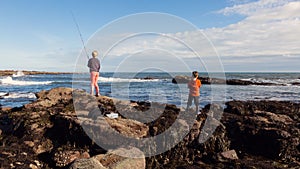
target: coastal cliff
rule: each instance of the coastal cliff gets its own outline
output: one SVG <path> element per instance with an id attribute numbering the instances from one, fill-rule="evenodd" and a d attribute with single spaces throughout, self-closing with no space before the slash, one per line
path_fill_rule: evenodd
<path id="1" fill-rule="evenodd" d="M 160 154 L 148 157 L 135 147 L 131 147 L 132 141 L 122 142 L 126 147 L 108 150 L 101 147 L 94 142 L 90 136 L 100 137 L 103 144 L 107 146 L 119 144 L 120 140 L 112 140 L 106 139 L 116 131 L 125 137 L 129 137 L 133 141 L 158 135 L 166 131 L 179 116 L 181 109 L 173 105 L 165 105 L 157 103 L 157 110 L 162 109 L 163 113 L 154 120 L 142 122 L 134 111 L 147 112 L 151 104 L 147 102 L 117 100 L 106 96 L 94 97 L 82 91 L 73 90 L 69 88 L 55 88 L 48 91 L 42 91 L 36 94 L 38 100 L 19 108 L 1 109 L 0 114 L 0 168 L 104 168 L 214 168 L 295 168 L 300 167 L 300 161 L 299 157 L 300 151 L 300 103 L 277 101 L 231 101 L 226 103 L 226 107 L 220 121 L 216 116 L 215 111 L 223 108 L 214 104 L 205 106 L 201 114 L 196 116 L 191 126 L 185 125 L 188 123 L 181 119 L 177 130 L 188 130 L 188 134 L 173 147 L 169 150 Z M 210 127 L 216 127 L 212 136 L 206 141 L 202 143 L 198 141 L 206 122 L 211 123 Z M 138 158 L 119 156 L 117 152 L 128 152 L 138 153 Z M 127 116 L 119 113 L 117 107 L 127 111 Z M 112 113 L 118 114 L 118 118 L 110 118 L 106 116 Z M 166 143 L 175 141 L 176 136 L 170 136 Z M 87 131 L 82 128 L 87 126 L 97 130 Z M 147 114 L 151 120 L 156 115 L 155 114 Z M 99 135 L 94 131 L 99 131 L 108 135 Z M 74 96 L 81 99 L 74 100 Z M 105 124 L 109 124 L 109 128 Z M 75 110 L 74 105 L 77 105 Z"/>

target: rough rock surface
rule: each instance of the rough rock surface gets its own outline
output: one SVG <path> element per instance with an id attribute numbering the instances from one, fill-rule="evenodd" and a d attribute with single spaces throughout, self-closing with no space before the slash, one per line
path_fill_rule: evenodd
<path id="1" fill-rule="evenodd" d="M 119 148 L 115 150 L 110 151 L 105 154 L 102 154 L 94 156 L 104 167 L 112 169 L 121 169 L 125 168 L 136 169 L 145 169 L 145 158 L 144 154 L 140 150 L 136 148 L 131 147 L 126 149 L 124 148 Z"/>
<path id="2" fill-rule="evenodd" d="M 288 161 L 292 161 L 294 160 L 299 161 L 300 145 L 300 133 L 299 122 L 300 108 L 299 104 L 288 102 L 266 101 L 255 102 L 249 101 L 250 102 L 235 101 L 233 102 L 228 102 L 225 111 L 226 112 L 224 117 L 226 118 L 223 123 L 228 127 L 228 135 L 232 141 L 232 147 L 241 151 L 241 153 L 249 153 L 264 156 L 272 159 L 276 159 Z"/>
<path id="3" fill-rule="evenodd" d="M 82 91 L 74 91 L 68 88 L 57 88 L 47 91 L 42 91 L 37 94 L 38 98 L 35 102 L 28 104 L 23 107 L 4 110 L 0 110 L 0 168 L 86 168 L 90 167 L 109 168 L 118 166 L 131 168 L 133 163 L 142 168 L 255 168 L 300 168 L 300 155 L 300 103 L 277 101 L 235 101 L 227 102 L 223 114 L 217 113 L 224 110 L 221 106 L 213 104 L 205 106 L 200 115 L 196 115 L 192 112 L 185 112 L 173 105 L 167 105 L 156 103 L 151 104 L 147 102 L 123 101 L 102 96 L 97 98 Z M 146 153 L 138 159 L 121 156 L 114 153 L 121 149 L 130 149 L 138 141 L 160 135 L 166 132 L 170 132 L 163 142 L 165 146 L 170 146 L 170 150 L 148 157 L 146 149 L 158 150 L 162 145 L 154 145 L 150 147 L 140 145 L 140 151 Z M 119 118 L 113 119 L 105 116 L 111 113 L 117 113 Z M 109 139 L 114 134 L 125 139 Z M 176 135 L 187 132 L 182 139 Z M 101 139 L 101 147 L 96 143 Z M 212 134 L 206 141 L 205 136 Z M 108 152 L 107 146 L 111 148 Z M 189 117 L 193 121 L 188 121 Z M 175 126 L 175 130 L 171 128 Z"/>
<path id="4" fill-rule="evenodd" d="M 69 169 L 108 169 L 102 165 L 97 159 L 93 158 L 88 158 L 90 159 L 78 159 L 74 160 L 72 164 L 70 165 Z"/>

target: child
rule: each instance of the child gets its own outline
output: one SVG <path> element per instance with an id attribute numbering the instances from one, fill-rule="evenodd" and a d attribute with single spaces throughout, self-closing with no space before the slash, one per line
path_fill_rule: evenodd
<path id="1" fill-rule="evenodd" d="M 193 71 L 192 74 L 192 78 L 188 83 L 187 85 L 189 89 L 189 93 L 187 105 L 186 111 L 188 111 L 190 106 L 192 105 L 192 100 L 194 100 L 194 103 L 196 107 L 196 111 L 197 115 L 199 112 L 199 100 L 200 92 L 201 82 L 198 78 L 198 73 L 197 71 Z"/>

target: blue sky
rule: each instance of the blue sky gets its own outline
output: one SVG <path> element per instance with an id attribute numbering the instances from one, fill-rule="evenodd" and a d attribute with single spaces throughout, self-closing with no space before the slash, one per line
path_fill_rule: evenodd
<path id="1" fill-rule="evenodd" d="M 160 0 L 129 0 L 125 1 L 119 0 L 101 1 L 97 0 L 91 1 L 51 0 L 44 1 L 36 0 L 17 1 L 7 0 L 0 0 L 0 35 L 0 55 L 1 59 L 0 69 L 56 71 L 73 71 L 80 60 L 78 58 L 82 49 L 82 44 L 76 27 L 71 15 L 72 11 L 80 28 L 81 33 L 86 44 L 103 28 L 120 18 L 129 15 L 146 12 L 157 12 L 166 13 L 184 19 L 194 25 L 211 41 L 219 56 L 223 67 L 225 71 L 300 71 L 300 2 L 296 0 L 216 0 L 206 1 L 192 0 L 188 1 Z M 176 32 L 170 31 L 170 35 L 187 42 L 195 37 L 202 36 L 198 31 L 188 31 Z M 114 59 L 103 60 L 102 71 L 113 71 Z M 132 47 L 126 46 L 127 53 Z M 203 50 L 203 55 L 211 55 Z M 138 64 L 143 64 L 143 58 Z"/>

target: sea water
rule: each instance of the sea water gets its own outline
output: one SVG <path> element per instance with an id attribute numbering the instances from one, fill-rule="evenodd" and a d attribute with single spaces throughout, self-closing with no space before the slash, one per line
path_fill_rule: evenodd
<path id="1" fill-rule="evenodd" d="M 100 87 L 100 91 L 101 95 L 127 100 L 157 102 L 174 104 L 180 107 L 185 107 L 188 95 L 188 89 L 186 84 L 176 84 L 172 83 L 172 79 L 177 75 L 181 75 L 190 76 L 190 73 L 175 73 L 153 72 L 125 73 L 101 72 L 98 83 Z M 215 84 L 211 85 L 203 84 L 200 91 L 200 107 L 204 107 L 206 104 L 219 101 L 223 102 L 233 100 L 286 100 L 296 102 L 300 102 L 300 73 L 234 73 L 225 73 L 226 79 L 238 79 L 246 81 L 271 83 L 271 85 L 227 85 Z M 17 75 L 0 77 L 0 104 L 4 107 L 19 107 L 32 101 L 36 100 L 36 93 L 42 90 L 47 90 L 58 87 L 66 87 L 82 89 L 89 93 L 90 88 L 89 73 L 63 74 L 53 74 L 25 75 L 20 72 Z M 205 73 L 200 73 L 200 76 L 209 76 Z"/>

